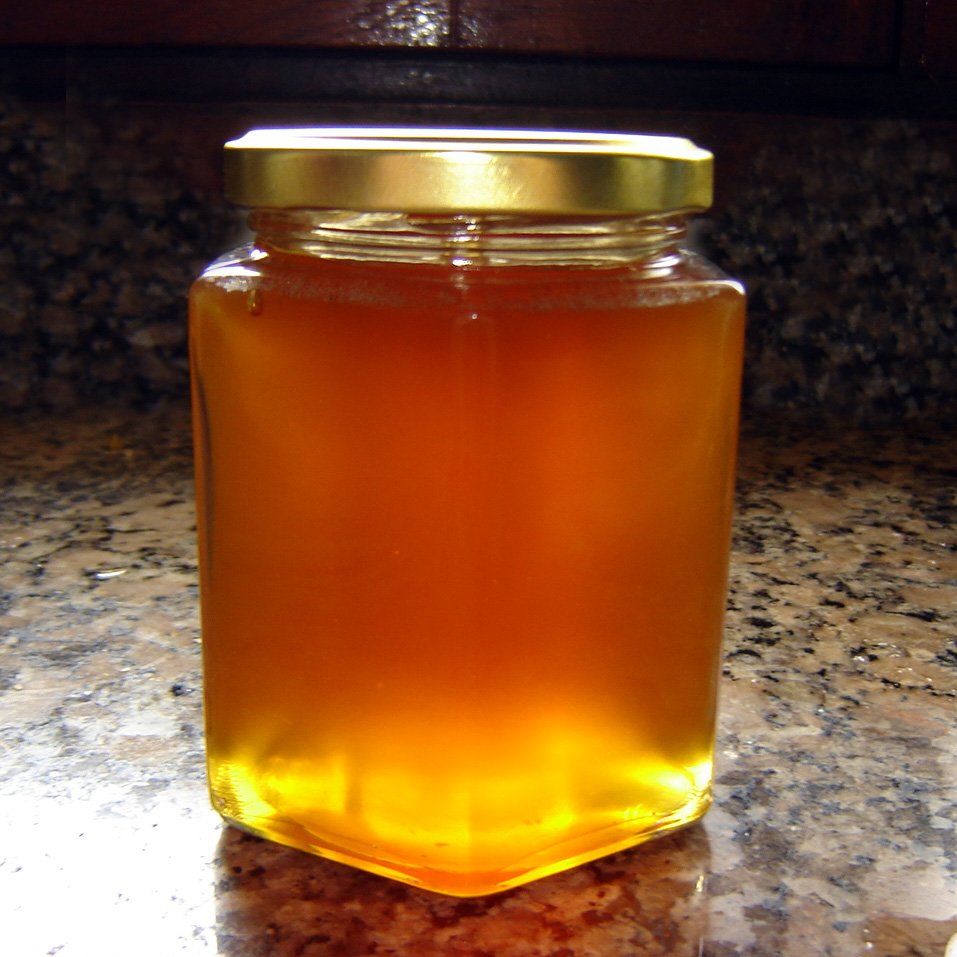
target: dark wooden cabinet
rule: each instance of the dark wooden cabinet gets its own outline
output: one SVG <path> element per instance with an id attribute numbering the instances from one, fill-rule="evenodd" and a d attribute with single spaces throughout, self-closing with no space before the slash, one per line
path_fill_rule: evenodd
<path id="1" fill-rule="evenodd" d="M 461 0 L 459 7 L 460 43 L 467 48 L 528 53 L 574 53 L 687 61 L 792 64 L 890 65 L 896 52 L 896 4 L 887 0 L 736 0 L 732 3 L 717 3 L 712 0 L 683 0 L 679 3 L 632 0 L 514 0 L 510 3 L 496 3 L 485 0 Z"/>
<path id="2" fill-rule="evenodd" d="M 715 62 L 889 66 L 897 53 L 897 2 L 891 0 L 737 0 L 727 3 L 702 0 L 515 0 L 275 0 L 156 0 L 144 4 L 78 0 L 48 0 L 37 5 L 3 1 L 3 35 L 7 44 L 104 45 L 182 45 L 320 48 L 436 48 L 451 51 L 626 57 Z"/>
<path id="3" fill-rule="evenodd" d="M 914 51 L 917 70 L 933 77 L 957 77 L 957 2 L 953 0 L 924 0 L 920 5 L 920 29 Z"/>
<path id="4" fill-rule="evenodd" d="M 449 47 L 451 43 L 451 0 L 153 0 L 142 4 L 125 0 L 46 0 L 38 10 L 27 5 L 0 0 L 7 43 L 73 45 L 156 45 L 319 48 L 400 48 Z"/>
<path id="5" fill-rule="evenodd" d="M 357 99 L 383 101 L 638 107 L 771 112 L 957 116 L 957 0 L 533 0 L 153 0 L 144 4 L 111 0 L 43 0 L 38 4 L 0 0 L 0 62 L 20 86 L 44 96 L 77 81 L 119 98 L 289 100 Z"/>

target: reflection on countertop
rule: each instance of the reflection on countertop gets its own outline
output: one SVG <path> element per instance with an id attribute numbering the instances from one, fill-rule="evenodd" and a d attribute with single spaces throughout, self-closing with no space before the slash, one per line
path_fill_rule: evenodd
<path id="1" fill-rule="evenodd" d="M 204 787 L 197 599 L 188 418 L 178 407 L 146 415 L 118 411 L 8 424 L 0 450 L 0 849 L 0 894 L 6 905 L 5 937 L 24 955 L 367 955 L 538 957 L 677 955 L 692 957 L 941 957 L 957 926 L 957 492 L 957 443 L 953 432 L 812 432 L 808 428 L 745 433 L 742 448 L 714 807 L 702 823 L 632 850 L 501 895 L 471 901 L 438 897 L 224 829 L 208 806 Z"/>

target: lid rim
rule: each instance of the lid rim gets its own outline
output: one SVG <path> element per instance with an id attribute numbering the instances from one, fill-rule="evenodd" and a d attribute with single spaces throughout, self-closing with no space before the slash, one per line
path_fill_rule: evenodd
<path id="1" fill-rule="evenodd" d="M 423 213 L 470 212 L 544 214 L 647 214 L 708 209 L 712 199 L 712 155 L 685 139 L 667 136 L 526 130 L 477 130 L 376 127 L 255 130 L 225 145 L 226 198 L 240 206 L 278 208 L 316 208 Z"/>

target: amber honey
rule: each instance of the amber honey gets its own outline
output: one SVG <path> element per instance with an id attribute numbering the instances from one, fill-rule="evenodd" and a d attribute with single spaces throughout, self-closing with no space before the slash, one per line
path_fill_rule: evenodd
<path id="1" fill-rule="evenodd" d="M 526 254 L 469 255 L 386 250 L 290 243 L 282 248 L 263 238 L 210 267 L 192 289 L 191 320 L 208 759 L 212 802 L 227 820 L 266 837 L 430 889 L 463 896 L 498 891 L 634 844 L 698 818 L 709 805 L 719 653 L 726 582 L 744 309 L 741 288 L 671 243 L 627 257 Z"/>

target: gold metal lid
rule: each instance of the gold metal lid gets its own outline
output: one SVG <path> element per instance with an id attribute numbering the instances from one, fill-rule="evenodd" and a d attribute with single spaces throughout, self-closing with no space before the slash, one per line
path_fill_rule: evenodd
<path id="1" fill-rule="evenodd" d="M 686 139 L 668 136 L 546 131 L 354 127 L 255 130 L 225 145 L 226 198 L 240 206 L 282 208 L 316 208 L 419 213 L 453 213 L 460 212 L 589 215 L 610 214 L 651 214 L 668 211 L 701 211 L 712 202 L 712 155 Z"/>

